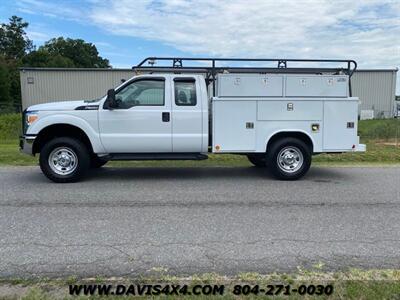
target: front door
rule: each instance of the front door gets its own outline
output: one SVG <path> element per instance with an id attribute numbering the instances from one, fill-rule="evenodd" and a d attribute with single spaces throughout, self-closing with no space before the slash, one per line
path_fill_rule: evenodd
<path id="1" fill-rule="evenodd" d="M 103 145 L 108 153 L 165 153 L 172 152 L 172 129 L 170 117 L 171 113 L 171 109 L 170 92 L 170 85 L 166 83 L 164 77 L 141 77 L 131 81 L 126 85 L 116 91 L 116 99 L 119 107 L 111 109 L 105 109 L 101 108 L 99 111 L 99 123 L 100 137 Z"/>

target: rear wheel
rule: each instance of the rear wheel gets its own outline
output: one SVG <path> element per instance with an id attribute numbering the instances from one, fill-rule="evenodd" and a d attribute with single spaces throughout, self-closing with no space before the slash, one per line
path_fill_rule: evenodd
<path id="1" fill-rule="evenodd" d="M 266 167 L 266 159 L 265 154 L 248 154 L 247 157 L 248 159 L 254 166 L 259 167 Z"/>
<path id="2" fill-rule="evenodd" d="M 55 182 L 60 183 L 75 182 L 81 179 L 86 173 L 89 167 L 90 161 L 89 153 L 87 147 L 80 141 L 76 139 L 68 137 L 61 137 L 48 141 L 43 147 L 40 153 L 39 163 L 42 171 L 46 177 Z"/>
<path id="3" fill-rule="evenodd" d="M 295 180 L 300 178 L 306 174 L 310 167 L 311 163 L 311 151 L 308 145 L 299 139 L 287 137 L 289 138 L 283 138 L 273 143 L 267 153 L 271 172 L 276 178 L 284 180 Z"/>

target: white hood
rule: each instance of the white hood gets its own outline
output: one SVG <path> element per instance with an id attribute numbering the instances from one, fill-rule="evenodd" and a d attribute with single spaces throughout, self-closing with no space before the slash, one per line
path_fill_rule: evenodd
<path id="1" fill-rule="evenodd" d="M 27 108 L 27 111 L 62 111 L 75 110 L 77 107 L 91 105 L 95 105 L 99 103 L 97 102 L 87 102 L 83 100 L 79 100 L 75 101 L 67 101 L 55 102 L 40 104 L 34 105 Z"/>

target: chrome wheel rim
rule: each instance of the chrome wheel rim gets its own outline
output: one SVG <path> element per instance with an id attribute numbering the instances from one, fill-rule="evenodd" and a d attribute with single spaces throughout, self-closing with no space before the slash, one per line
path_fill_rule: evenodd
<path id="1" fill-rule="evenodd" d="M 58 147 L 51 152 L 49 156 L 48 162 L 50 167 L 52 171 L 59 175 L 68 175 L 74 172 L 77 167 L 78 163 L 78 159 L 76 154 L 71 148 L 65 147 Z"/>
<path id="2" fill-rule="evenodd" d="M 277 157 L 277 161 L 279 168 L 283 171 L 287 173 L 293 173 L 297 171 L 302 167 L 304 160 L 302 152 L 296 147 L 292 146 L 287 146 L 280 150 L 280 151 Z"/>

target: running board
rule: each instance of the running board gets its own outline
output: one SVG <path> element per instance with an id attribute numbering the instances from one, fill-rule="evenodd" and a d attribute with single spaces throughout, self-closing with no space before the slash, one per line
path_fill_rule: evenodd
<path id="1" fill-rule="evenodd" d="M 117 153 L 113 154 L 109 154 L 106 159 L 113 160 L 204 160 L 208 158 L 208 156 L 200 153 Z"/>

